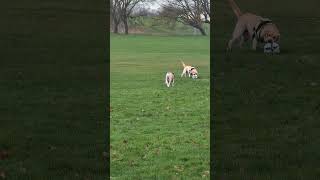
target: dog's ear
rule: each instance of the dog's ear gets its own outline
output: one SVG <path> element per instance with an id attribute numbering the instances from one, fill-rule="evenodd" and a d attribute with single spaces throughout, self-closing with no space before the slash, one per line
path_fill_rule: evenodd
<path id="1" fill-rule="evenodd" d="M 270 35 L 273 39 L 274 41 L 278 41 L 280 37 L 280 34 L 278 33 L 270 33 Z"/>

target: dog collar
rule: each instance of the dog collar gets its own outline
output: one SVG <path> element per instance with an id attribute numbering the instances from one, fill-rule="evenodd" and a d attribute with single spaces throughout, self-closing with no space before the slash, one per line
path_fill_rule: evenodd
<path id="1" fill-rule="evenodd" d="M 253 40 L 256 36 L 256 39 L 260 39 L 260 35 L 261 31 L 260 31 L 263 26 L 269 23 L 273 23 L 272 22 L 271 20 L 265 20 L 261 21 L 256 27 L 255 26 L 253 30 L 254 32 L 252 38 Z"/>

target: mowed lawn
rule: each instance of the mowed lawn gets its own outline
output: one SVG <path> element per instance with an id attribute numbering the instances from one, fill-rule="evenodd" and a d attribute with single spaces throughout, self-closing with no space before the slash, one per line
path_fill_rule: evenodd
<path id="1" fill-rule="evenodd" d="M 225 50 L 227 42 L 231 36 L 236 20 L 231 9 L 225 1 L 216 2 L 213 51 L 214 63 L 214 87 L 215 92 L 214 97 L 215 104 L 213 108 L 214 116 L 214 147 L 212 151 L 214 155 L 214 179 L 257 179 L 261 180 L 286 179 L 318 179 L 320 175 L 319 165 L 320 155 L 320 130 L 320 95 L 320 54 L 319 49 L 320 15 L 319 11 L 315 11 L 320 2 L 313 0 L 308 0 L 301 5 L 301 1 L 294 0 L 278 1 L 274 0 L 254 2 L 250 2 L 243 0 L 235 0 L 243 11 L 247 10 L 272 19 L 279 27 L 281 34 L 281 40 L 280 47 L 283 52 L 279 55 L 265 55 L 262 51 L 254 52 L 247 48 L 240 49 L 234 48 L 233 52 L 226 54 Z"/>
<path id="2" fill-rule="evenodd" d="M 107 93 L 106 82 L 107 64 L 106 35 L 105 30 L 96 31 L 104 27 L 105 18 L 105 10 L 99 2 L 84 4 L 86 2 L 73 1 L 52 3 L 48 1 L 33 0 L 23 4 L 9 1 L 4 3 L 0 15 L 2 25 L 0 29 L 0 44 L 1 50 L 0 75 L 0 179 L 17 180 L 40 179 L 44 180 L 51 179 L 70 180 L 91 179 L 100 180 L 107 178 L 106 161 L 102 153 L 106 151 L 106 99 Z"/>
<path id="3" fill-rule="evenodd" d="M 209 37 L 193 36 L 147 36 L 137 35 L 121 36 L 111 35 L 111 153 L 111 179 L 178 179 L 182 178 L 189 179 L 209 178 L 210 114 L 210 88 Z M 195 80 L 180 77 L 182 66 L 180 60 L 197 67 L 200 73 L 199 79 Z M 176 76 L 176 83 L 174 87 L 167 88 L 164 83 L 166 71 L 173 71 Z"/>

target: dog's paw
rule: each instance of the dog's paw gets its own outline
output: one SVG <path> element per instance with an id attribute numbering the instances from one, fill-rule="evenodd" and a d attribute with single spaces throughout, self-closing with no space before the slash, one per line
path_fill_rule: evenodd
<path id="1" fill-rule="evenodd" d="M 226 48 L 226 52 L 231 52 L 232 50 L 232 48 L 231 47 L 227 45 Z"/>

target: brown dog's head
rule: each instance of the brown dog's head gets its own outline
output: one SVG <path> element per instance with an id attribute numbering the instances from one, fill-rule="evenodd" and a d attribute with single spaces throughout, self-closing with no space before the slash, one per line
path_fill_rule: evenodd
<path id="1" fill-rule="evenodd" d="M 280 33 L 278 29 L 275 24 L 271 23 L 269 23 L 264 26 L 263 27 L 261 31 L 261 37 L 265 43 L 269 43 L 278 42 L 280 39 Z"/>
<path id="2" fill-rule="evenodd" d="M 190 73 L 193 79 L 197 79 L 198 78 L 198 74 L 197 70 L 193 67 L 190 71 Z"/>
<path id="3" fill-rule="evenodd" d="M 263 40 L 265 43 L 269 43 L 278 42 L 280 38 L 280 33 L 277 32 L 267 31 L 263 34 Z"/>

